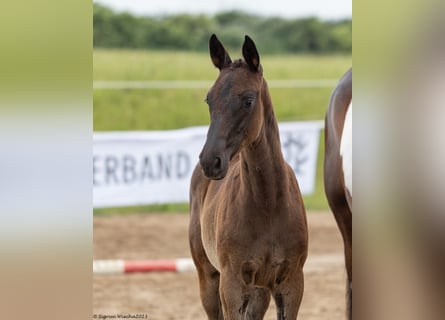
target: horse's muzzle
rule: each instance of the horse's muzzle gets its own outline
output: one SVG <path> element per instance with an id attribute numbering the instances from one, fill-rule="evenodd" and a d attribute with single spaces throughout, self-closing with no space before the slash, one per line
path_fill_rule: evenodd
<path id="1" fill-rule="evenodd" d="M 202 153 L 201 152 L 199 159 L 200 157 L 200 164 L 204 173 L 204 174 L 207 178 L 215 180 L 219 180 L 224 178 L 227 172 L 227 164 L 225 160 L 222 156 L 203 157 Z"/>

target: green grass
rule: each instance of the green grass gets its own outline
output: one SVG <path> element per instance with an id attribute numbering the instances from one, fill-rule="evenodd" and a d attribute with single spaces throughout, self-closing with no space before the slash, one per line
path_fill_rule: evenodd
<path id="1" fill-rule="evenodd" d="M 107 49 L 95 49 L 93 53 L 93 74 L 94 80 L 188 80 L 213 79 L 217 74 L 217 70 L 213 68 L 207 55 L 201 53 L 170 51 L 129 50 Z"/>
<path id="2" fill-rule="evenodd" d="M 94 80 L 211 80 L 216 78 L 218 71 L 212 64 L 209 55 L 204 53 L 169 51 L 135 50 L 101 49 L 95 49 L 93 53 L 93 74 Z M 350 55 L 269 55 L 260 57 L 266 79 L 291 79 L 295 78 L 302 79 L 337 79 L 351 66 L 352 60 Z M 241 57 L 241 50 L 237 52 L 231 52 L 231 58 L 236 59 Z"/>
<path id="3" fill-rule="evenodd" d="M 208 110 L 204 100 L 208 89 L 164 89 L 112 90 L 96 89 L 93 96 L 94 108 L 94 131 L 132 130 L 164 130 L 199 125 L 207 125 L 209 121 Z M 129 50 L 94 50 L 93 56 L 94 60 L 93 69 L 94 80 L 215 80 L 218 72 L 212 65 L 208 54 L 185 52 Z M 339 79 L 352 64 L 351 55 L 320 56 L 310 55 L 272 55 L 261 57 L 265 78 L 269 80 L 276 79 Z M 324 116 L 332 88 L 271 88 L 270 90 L 278 121 L 321 120 Z M 322 166 L 324 150 L 323 135 L 320 139 L 316 184 L 316 189 L 313 195 L 303 197 L 307 210 L 324 209 L 328 208 L 323 189 Z M 187 204 L 177 205 L 152 206 L 106 209 L 95 209 L 93 213 L 118 213 L 164 211 L 187 211 Z M 240 58 L 240 53 L 230 52 L 233 59 Z"/>
<path id="4" fill-rule="evenodd" d="M 188 203 L 176 203 L 172 204 L 160 204 L 144 206 L 131 206 L 127 207 L 105 208 L 94 208 L 94 215 L 122 214 L 143 213 L 149 213 L 154 212 L 158 213 L 160 212 L 165 213 L 169 213 L 188 212 L 189 207 Z"/>

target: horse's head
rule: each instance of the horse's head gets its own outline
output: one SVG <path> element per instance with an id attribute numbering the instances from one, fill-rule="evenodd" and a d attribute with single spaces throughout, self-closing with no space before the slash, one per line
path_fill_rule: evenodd
<path id="1" fill-rule="evenodd" d="M 254 42 L 246 35 L 242 48 L 244 61 L 240 60 L 233 62 L 225 49 L 216 36 L 212 35 L 209 42 L 210 55 L 213 63 L 220 71 L 219 76 L 207 95 L 206 101 L 209 107 L 211 121 L 207 136 L 207 140 L 199 157 L 201 166 L 206 176 L 212 179 L 223 179 L 227 173 L 230 161 L 241 149 L 250 144 L 258 137 L 263 123 L 263 106 L 261 100 L 261 90 L 263 83 L 262 70 L 258 53 Z"/>

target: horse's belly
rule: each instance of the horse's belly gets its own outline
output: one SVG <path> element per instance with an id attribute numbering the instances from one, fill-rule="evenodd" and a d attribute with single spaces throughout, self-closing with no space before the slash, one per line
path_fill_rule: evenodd
<path id="1" fill-rule="evenodd" d="M 216 230 L 214 226 L 214 219 L 201 219 L 201 223 L 202 229 L 201 236 L 204 249 L 206 253 L 207 257 L 211 263 L 218 271 L 220 270 L 219 265 L 216 248 Z"/>
<path id="2" fill-rule="evenodd" d="M 344 180 L 344 184 L 352 199 L 352 100 L 346 114 L 344 124 L 341 140 L 340 148 L 340 152 L 342 159 L 342 165 Z"/>

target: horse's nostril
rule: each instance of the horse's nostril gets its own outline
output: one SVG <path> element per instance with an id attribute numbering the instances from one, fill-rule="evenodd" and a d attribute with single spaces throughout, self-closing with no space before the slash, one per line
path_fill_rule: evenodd
<path id="1" fill-rule="evenodd" d="M 220 157 L 216 157 L 214 163 L 214 168 L 218 170 L 221 168 L 221 159 Z"/>

